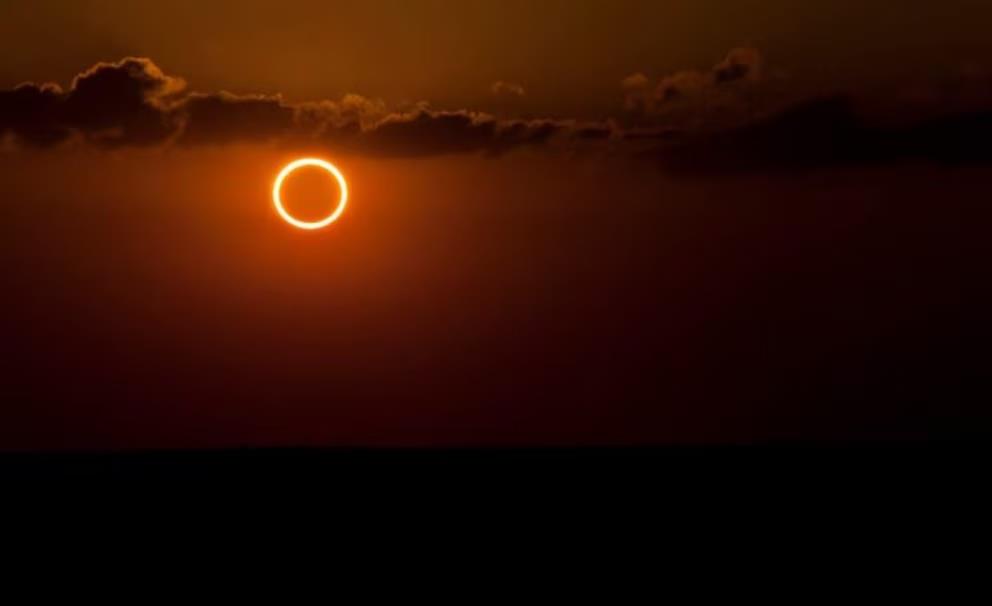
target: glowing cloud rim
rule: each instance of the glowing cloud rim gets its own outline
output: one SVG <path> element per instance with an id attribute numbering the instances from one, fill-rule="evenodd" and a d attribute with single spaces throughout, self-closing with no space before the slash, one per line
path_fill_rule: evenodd
<path id="1" fill-rule="evenodd" d="M 336 221 L 344 211 L 348 198 L 348 187 L 343 175 L 333 164 L 318 158 L 302 158 L 292 162 L 282 169 L 273 186 L 273 202 L 278 213 L 285 221 L 300 229 L 313 230 L 324 228 Z M 284 181 L 297 169 L 310 166 L 320 168 L 331 174 L 337 181 L 341 191 L 340 199 L 334 212 L 327 217 L 319 221 L 311 222 L 302 221 L 292 216 L 285 209 L 281 197 L 281 191 Z"/>

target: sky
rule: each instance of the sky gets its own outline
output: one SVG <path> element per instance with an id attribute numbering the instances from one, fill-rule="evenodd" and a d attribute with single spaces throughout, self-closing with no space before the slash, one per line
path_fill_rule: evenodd
<path id="1" fill-rule="evenodd" d="M 989 431 L 987 274 L 992 115 L 992 7 L 971 1 L 871 3 L 841 1 L 549 2 L 484 1 L 135 3 L 110 1 L 0 2 L 0 278 L 5 288 L 0 450 L 195 448 L 247 446 L 439 446 L 653 444 L 983 435 Z M 269 196 L 280 167 L 304 155 L 331 159 L 347 176 L 351 197 L 342 218 L 324 231 L 302 232 L 279 220 Z M 294 213 L 316 219 L 339 191 L 312 172 L 284 190 Z"/>
<path id="2" fill-rule="evenodd" d="M 810 80 L 825 86 L 875 83 L 890 86 L 980 66 L 992 49 L 985 26 L 992 15 L 987 3 L 980 0 L 908 1 L 894 7 L 891 3 L 848 0 L 811 0 L 798 5 L 788 0 L 711 0 L 648 2 L 633 0 L 570 2 L 563 0 L 370 1 L 262 0 L 150 3 L 103 0 L 21 2 L 8 0 L 0 8 L 0 36 L 9 50 L 0 59 L 0 82 L 10 86 L 29 79 L 66 82 L 89 65 L 130 56 L 150 57 L 166 71 L 186 78 L 196 90 L 283 94 L 295 101 L 335 98 L 350 92 L 394 102 L 427 100 L 448 107 L 485 101 L 492 82 L 503 80 L 521 83 L 527 90 L 526 111 L 614 112 L 619 80 L 637 71 L 656 78 L 679 70 L 705 68 L 720 60 L 730 48 L 755 46 L 793 79 Z"/>

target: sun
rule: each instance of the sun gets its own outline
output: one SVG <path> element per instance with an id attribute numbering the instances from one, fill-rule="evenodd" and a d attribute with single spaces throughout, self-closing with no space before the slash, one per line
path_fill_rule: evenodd
<path id="1" fill-rule="evenodd" d="M 348 189 L 346 181 L 340 170 L 329 162 L 318 158 L 301 158 L 290 163 L 282 169 L 275 181 L 272 194 L 275 207 L 278 213 L 286 222 L 300 229 L 313 230 L 321 229 L 335 222 L 342 214 L 346 206 L 348 198 Z M 312 222 L 302 221 L 289 214 L 284 207 L 281 196 L 281 190 L 284 182 L 294 171 L 304 167 L 317 167 L 323 169 L 336 179 L 340 189 L 340 198 L 333 213 L 321 220 Z"/>

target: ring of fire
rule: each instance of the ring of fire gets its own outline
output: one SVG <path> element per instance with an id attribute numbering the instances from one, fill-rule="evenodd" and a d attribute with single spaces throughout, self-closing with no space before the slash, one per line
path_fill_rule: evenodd
<path id="1" fill-rule="evenodd" d="M 348 187 L 343 175 L 335 166 L 328 162 L 317 158 L 304 158 L 292 162 L 282 169 L 273 186 L 273 202 L 278 213 L 285 221 L 300 229 L 314 230 L 324 228 L 337 220 L 343 212 L 346 206 L 348 198 Z M 332 214 L 322 220 L 312 222 L 302 221 L 289 214 L 284 207 L 281 196 L 281 191 L 284 181 L 296 170 L 305 167 L 318 167 L 329 173 L 336 179 L 341 191 L 340 198 L 336 208 Z"/>

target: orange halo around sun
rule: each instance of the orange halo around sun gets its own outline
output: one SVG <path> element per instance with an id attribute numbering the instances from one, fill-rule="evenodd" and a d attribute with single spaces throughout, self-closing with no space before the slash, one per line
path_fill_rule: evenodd
<path id="1" fill-rule="evenodd" d="M 282 169 L 273 186 L 273 200 L 277 211 L 284 220 L 294 226 L 303 229 L 314 230 L 326 227 L 338 219 L 346 207 L 348 196 L 348 190 L 346 182 L 341 172 L 332 164 L 324 160 L 316 158 L 303 158 L 292 162 Z M 338 182 L 341 193 L 339 201 L 334 212 L 327 217 L 319 221 L 311 222 L 302 221 L 289 214 L 284 207 L 281 197 L 281 191 L 284 181 L 297 169 L 311 166 L 320 168 L 331 174 Z"/>

